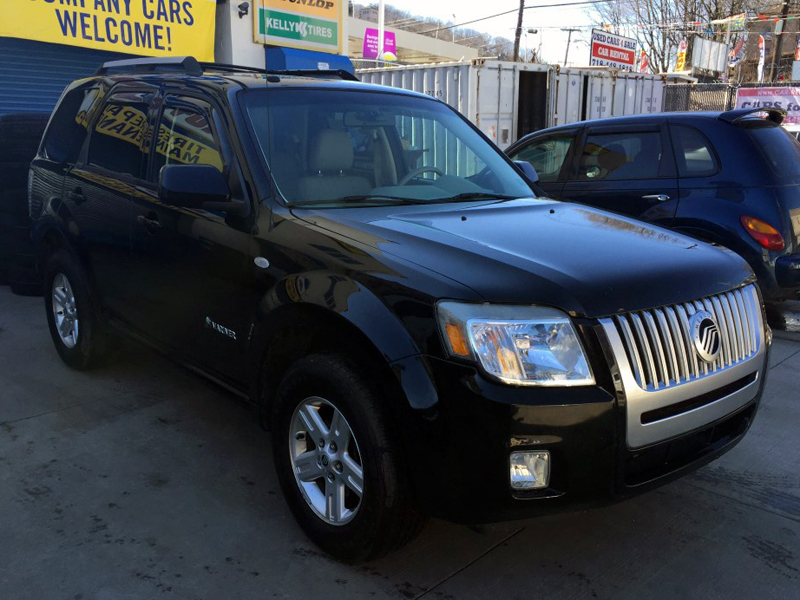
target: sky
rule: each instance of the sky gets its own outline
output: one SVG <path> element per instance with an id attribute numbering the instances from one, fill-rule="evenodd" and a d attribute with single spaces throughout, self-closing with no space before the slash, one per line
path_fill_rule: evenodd
<path id="1" fill-rule="evenodd" d="M 524 12 L 523 29 L 538 29 L 538 34 L 523 34 L 520 47 L 525 50 L 527 37 L 528 48 L 537 50 L 541 44 L 541 54 L 547 62 L 563 64 L 568 33 L 561 31 L 562 27 L 588 26 L 597 20 L 588 15 L 587 6 L 534 9 L 529 9 Z M 417 15 L 460 23 L 519 8 L 519 0 L 494 0 L 490 2 L 455 0 L 386 0 L 389 4 Z M 516 12 L 465 26 L 496 36 L 502 36 L 513 40 L 518 16 Z M 588 65 L 590 28 L 585 28 L 578 32 L 573 32 L 568 63 L 576 65 Z M 543 5 L 574 1 L 570 0 L 527 0 L 526 5 Z"/>

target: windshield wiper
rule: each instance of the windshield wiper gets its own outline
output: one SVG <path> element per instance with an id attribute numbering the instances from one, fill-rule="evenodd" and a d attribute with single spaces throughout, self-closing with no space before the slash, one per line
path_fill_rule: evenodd
<path id="1" fill-rule="evenodd" d="M 434 200 L 437 202 L 463 201 L 470 200 L 488 199 L 501 200 L 515 200 L 521 197 L 493 193 L 481 192 L 466 192 L 468 193 L 463 193 L 450 197 L 441 198 Z"/>
<path id="2" fill-rule="evenodd" d="M 307 200 L 289 203 L 290 207 L 319 205 L 322 204 L 329 204 L 334 205 L 339 203 L 356 202 L 365 202 L 375 200 L 388 200 L 404 204 L 428 204 L 430 201 L 387 195 L 378 194 L 376 195 L 354 195 L 342 197 L 334 199 L 318 200 Z"/>

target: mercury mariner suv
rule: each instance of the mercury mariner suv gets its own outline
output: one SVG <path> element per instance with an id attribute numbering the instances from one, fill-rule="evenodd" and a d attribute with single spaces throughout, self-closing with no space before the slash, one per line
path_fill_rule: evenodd
<path id="1" fill-rule="evenodd" d="M 253 402 L 270 427 L 278 476 L 288 504 L 310 539 L 340 560 L 358 561 L 384 554 L 408 542 L 428 515 L 468 524 L 516 518 L 630 498 L 721 456 L 740 440 L 752 422 L 764 387 L 770 338 L 753 272 L 739 256 L 682 235 L 597 209 L 536 197 L 535 173 L 509 161 L 479 130 L 444 103 L 420 94 L 360 83 L 344 72 L 269 72 L 222 65 L 202 65 L 190 58 L 107 62 L 96 75 L 70 84 L 53 114 L 29 175 L 29 208 L 44 281 L 47 319 L 58 355 L 71 367 L 84 370 L 116 356 L 121 334 L 142 340 Z"/>

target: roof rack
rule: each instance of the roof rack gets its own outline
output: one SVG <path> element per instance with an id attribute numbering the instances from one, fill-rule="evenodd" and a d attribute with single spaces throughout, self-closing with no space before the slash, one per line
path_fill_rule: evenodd
<path id="1" fill-rule="evenodd" d="M 760 118 L 774 123 L 780 125 L 787 115 L 787 111 L 781 108 L 773 107 L 762 107 L 758 108 L 735 109 L 723 112 L 718 117 L 718 119 L 735 125 L 740 123 L 745 120 L 755 120 Z M 766 113 L 762 117 L 757 116 L 758 113 Z"/>
<path id="2" fill-rule="evenodd" d="M 197 76 L 202 75 L 203 70 L 200 64 L 193 56 L 187 56 L 183 57 L 172 57 L 142 58 L 112 61 L 105 62 L 94 74 L 99 75 L 107 74 L 111 71 L 118 72 L 153 73 L 158 71 L 179 70 L 184 72 L 189 75 Z"/>
<path id="3" fill-rule="evenodd" d="M 278 70 L 236 65 L 208 62 L 203 62 L 199 64 L 204 70 L 213 71 L 215 70 L 235 73 L 239 72 L 244 73 L 253 73 L 280 76 L 294 76 L 328 78 L 337 78 L 350 81 L 359 81 L 356 76 L 347 71 L 340 69 L 333 70 L 307 69 L 296 69 Z"/>
<path id="4" fill-rule="evenodd" d="M 351 73 L 342 69 L 332 70 L 316 70 L 312 69 L 300 70 L 268 70 L 254 67 L 208 62 L 199 63 L 193 56 L 179 57 L 142 58 L 110 61 L 105 63 L 97 70 L 96 75 L 102 75 L 115 72 L 152 73 L 168 71 L 180 71 L 188 75 L 199 76 L 206 71 L 218 71 L 232 73 L 252 73 L 279 76 L 293 76 L 327 78 L 336 78 L 349 81 L 359 81 L 357 77 Z"/>
<path id="5" fill-rule="evenodd" d="M 200 65 L 204 71 L 208 70 L 211 71 L 216 70 L 226 72 L 259 73 L 264 73 L 264 69 L 255 67 L 228 64 L 212 62 L 201 62 Z"/>
<path id="6" fill-rule="evenodd" d="M 323 78 L 338 78 L 347 81 L 360 81 L 355 75 L 343 69 L 327 70 L 305 69 L 301 70 L 266 70 L 267 75 L 286 76 L 316 77 Z M 266 72 L 262 70 L 261 72 Z"/>

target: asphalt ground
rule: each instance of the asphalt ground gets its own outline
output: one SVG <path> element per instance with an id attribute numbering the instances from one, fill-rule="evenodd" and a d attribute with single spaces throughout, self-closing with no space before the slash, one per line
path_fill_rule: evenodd
<path id="1" fill-rule="evenodd" d="M 48 335 L 42 299 L 17 296 L 0 286 L 0 600 L 109 600 L 167 598 L 215 600 L 284 598 L 569 599 L 800 599 L 800 334 L 779 333 L 774 343 L 766 392 L 757 419 L 745 439 L 725 456 L 687 477 L 625 503 L 601 509 L 477 528 L 432 521 L 411 545 L 389 557 L 356 568 L 337 563 L 316 549 L 296 526 L 284 502 L 274 474 L 268 434 L 259 427 L 251 409 L 230 394 L 146 348 L 129 343 L 117 365 L 88 373 L 73 372 L 60 362 Z"/>

